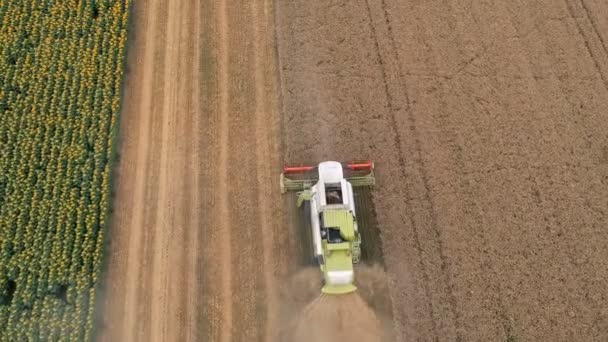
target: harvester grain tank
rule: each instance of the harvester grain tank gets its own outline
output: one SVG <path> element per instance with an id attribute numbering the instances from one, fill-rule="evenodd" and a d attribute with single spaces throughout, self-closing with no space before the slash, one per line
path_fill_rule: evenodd
<path id="1" fill-rule="evenodd" d="M 360 260 L 362 243 L 358 225 L 353 187 L 371 187 L 375 183 L 373 172 L 374 164 L 370 161 L 345 163 L 333 161 L 326 161 L 314 166 L 289 166 L 285 167 L 280 179 L 281 192 L 297 191 L 297 206 L 301 207 L 305 201 L 309 201 L 310 231 L 313 248 L 314 258 L 323 274 L 324 280 L 323 293 L 332 294 L 343 294 L 355 291 L 354 267 Z"/>

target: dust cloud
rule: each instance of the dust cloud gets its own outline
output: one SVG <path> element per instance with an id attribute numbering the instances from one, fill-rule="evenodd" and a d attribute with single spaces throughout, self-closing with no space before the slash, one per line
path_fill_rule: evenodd
<path id="1" fill-rule="evenodd" d="M 283 294 L 283 330 L 279 334 L 279 341 L 301 342 L 308 341 L 322 342 L 341 341 L 364 342 L 383 342 L 389 340 L 390 322 L 386 322 L 387 312 L 391 307 L 378 298 L 386 297 L 386 280 L 383 270 L 378 266 L 368 266 L 362 265 L 357 267 L 356 276 L 358 290 L 352 293 L 343 295 L 327 295 L 321 293 L 322 279 L 320 271 L 316 268 L 310 268 L 302 270 L 290 278 Z"/>

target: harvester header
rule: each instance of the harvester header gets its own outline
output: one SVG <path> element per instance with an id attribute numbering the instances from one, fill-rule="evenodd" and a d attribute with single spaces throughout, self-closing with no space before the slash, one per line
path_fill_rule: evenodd
<path id="1" fill-rule="evenodd" d="M 313 186 L 319 179 L 318 169 L 321 164 L 317 165 L 285 165 L 280 179 L 281 193 L 289 191 L 301 191 Z M 339 162 L 333 162 L 341 165 L 344 178 L 355 186 L 371 186 L 375 185 L 374 172 L 374 163 L 370 160 L 363 161 Z"/>
<path id="2" fill-rule="evenodd" d="M 366 161 L 362 161 L 344 162 L 339 163 L 345 168 L 355 171 L 372 171 L 374 167 L 374 163 L 370 160 Z M 291 174 L 304 173 L 312 171 L 318 168 L 318 165 L 311 165 L 289 166 L 286 165 L 283 170 L 283 174 Z"/>

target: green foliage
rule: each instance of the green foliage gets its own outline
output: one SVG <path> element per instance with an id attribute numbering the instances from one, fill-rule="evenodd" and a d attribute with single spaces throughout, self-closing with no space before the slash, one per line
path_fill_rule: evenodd
<path id="1" fill-rule="evenodd" d="M 92 332 L 96 289 L 99 278 L 109 196 L 110 156 L 114 148 L 123 72 L 129 1 L 89 0 L 0 0 L 0 337 L 9 340 L 89 340 Z"/>

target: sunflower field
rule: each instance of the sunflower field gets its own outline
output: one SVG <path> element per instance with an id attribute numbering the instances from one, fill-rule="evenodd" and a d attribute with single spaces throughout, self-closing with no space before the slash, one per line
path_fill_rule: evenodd
<path id="1" fill-rule="evenodd" d="M 92 339 L 96 292 L 99 283 L 110 196 L 110 169 L 116 142 L 124 65 L 130 0 L 0 0 L 0 340 L 18 341 L 33 340 L 88 340 Z"/>

